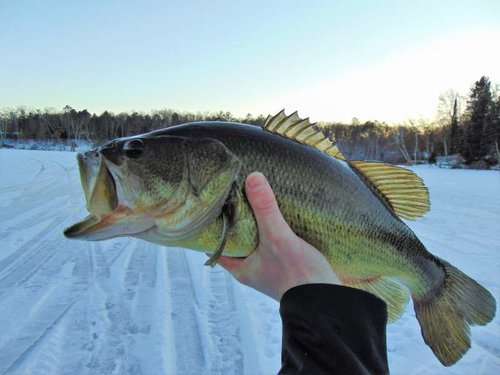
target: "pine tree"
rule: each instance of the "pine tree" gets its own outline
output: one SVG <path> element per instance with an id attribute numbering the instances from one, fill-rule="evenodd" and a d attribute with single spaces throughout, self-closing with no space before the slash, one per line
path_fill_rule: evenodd
<path id="1" fill-rule="evenodd" d="M 500 93 L 494 102 L 493 102 L 491 114 L 492 122 L 494 131 L 493 140 L 492 142 L 494 151 L 493 154 L 496 160 L 496 164 L 500 164 L 500 107 Z"/>
<path id="2" fill-rule="evenodd" d="M 493 140 L 491 138 L 483 139 L 486 131 L 489 137 L 491 130 L 491 120 L 492 96 L 489 79 L 483 75 L 480 80 L 475 83 L 471 90 L 467 106 L 467 112 L 468 118 L 466 126 L 466 145 L 464 153 L 468 161 L 481 160 L 488 152 Z"/>
<path id="3" fill-rule="evenodd" d="M 450 145 L 450 153 L 455 154 L 461 152 L 463 152 L 462 147 L 463 149 L 463 134 L 462 130 L 459 126 L 458 119 L 458 101 L 456 97 L 455 97 L 451 119 Z"/>

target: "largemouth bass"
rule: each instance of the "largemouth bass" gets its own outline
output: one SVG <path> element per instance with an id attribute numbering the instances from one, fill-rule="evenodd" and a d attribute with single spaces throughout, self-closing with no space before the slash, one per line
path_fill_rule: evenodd
<path id="1" fill-rule="evenodd" d="M 387 303 L 390 322 L 400 317 L 411 295 L 424 340 L 444 366 L 449 366 L 459 360 L 470 347 L 470 325 L 486 325 L 495 315 L 496 303 L 491 294 L 475 281 L 445 261 L 429 253 L 419 239 L 400 218 L 415 219 L 425 214 L 429 208 L 428 192 L 421 179 L 409 170 L 377 162 L 347 161 L 336 146 L 311 124 L 294 114 L 287 116 L 282 112 L 266 120 L 264 127 L 222 122 L 206 122 L 190 123 L 131 137 L 117 139 L 77 157 L 89 217 L 65 230 L 66 237 L 88 240 L 102 240 L 120 236 L 130 236 L 167 246 L 178 246 L 214 254 L 208 263 L 215 264 L 219 255 L 246 257 L 257 247 L 258 235 L 255 219 L 244 192 L 244 180 L 252 171 L 259 171 L 266 175 L 274 191 L 283 215 L 296 234 L 320 250 L 328 260 L 343 283 L 375 294 Z"/>

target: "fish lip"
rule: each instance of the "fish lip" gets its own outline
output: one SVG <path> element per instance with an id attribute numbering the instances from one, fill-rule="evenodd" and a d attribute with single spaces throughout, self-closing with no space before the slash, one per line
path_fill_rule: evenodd
<path id="1" fill-rule="evenodd" d="M 117 184 L 105 161 L 105 157 L 98 148 L 86 152 L 77 154 L 77 160 L 79 168 L 81 183 L 86 201 L 87 210 L 92 214 L 103 214 L 111 212 L 118 206 Z"/>
<path id="2" fill-rule="evenodd" d="M 64 235 L 70 239 L 77 239 L 91 241 L 95 241 L 104 240 L 124 235 L 133 236 L 149 230 L 154 224 L 154 220 L 134 215 L 128 207 L 120 205 L 111 213 L 100 215 L 90 214 L 82 220 L 64 229 Z M 139 228 L 133 226 L 139 222 Z"/>
<path id="3" fill-rule="evenodd" d="M 63 233 L 66 238 L 74 239 L 78 239 L 86 235 L 90 226 L 99 222 L 101 220 L 98 216 L 91 214 L 81 221 L 74 224 L 69 227 L 65 228 Z"/>

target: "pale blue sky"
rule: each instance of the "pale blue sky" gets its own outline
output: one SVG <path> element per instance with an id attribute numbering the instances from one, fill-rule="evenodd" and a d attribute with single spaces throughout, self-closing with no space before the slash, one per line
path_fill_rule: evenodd
<path id="1" fill-rule="evenodd" d="M 347 120 L 353 117 L 394 121 L 409 117 L 432 116 L 440 93 L 450 88 L 466 93 L 471 84 L 482 75 L 488 75 L 494 82 L 500 82 L 500 1 L 314 1 L 207 1 L 135 1 L 131 0 L 109 1 L 0 0 L 0 108 L 22 105 L 39 108 L 52 107 L 59 109 L 68 104 L 78 109 L 100 112 L 106 109 L 114 112 L 168 108 L 192 111 L 227 110 L 239 115 L 275 112 L 283 108 L 317 120 Z"/>

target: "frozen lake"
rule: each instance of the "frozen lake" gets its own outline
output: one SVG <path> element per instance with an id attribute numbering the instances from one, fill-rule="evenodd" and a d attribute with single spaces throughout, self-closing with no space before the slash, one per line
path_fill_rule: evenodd
<path id="1" fill-rule="evenodd" d="M 74 153 L 12 150 L 0 149 L 0 373 L 15 374 L 265 374 L 276 373 L 280 367 L 281 323 L 276 302 L 234 281 L 230 275 L 218 266 L 213 269 L 203 266 L 206 255 L 181 249 L 162 247 L 131 238 L 122 238 L 94 243 L 68 240 L 63 235 L 63 229 L 87 215 Z M 490 290 L 498 301 L 500 296 L 500 173 L 492 171 L 449 170 L 421 165 L 413 169 L 430 188 L 432 211 L 423 218 L 409 224 L 431 252 L 456 266 Z M 472 348 L 458 364 L 449 368 L 443 367 L 424 343 L 411 303 L 402 318 L 388 327 L 387 340 L 391 373 L 398 374 L 500 374 L 500 320 L 498 316 L 487 327 L 472 327 Z"/>

